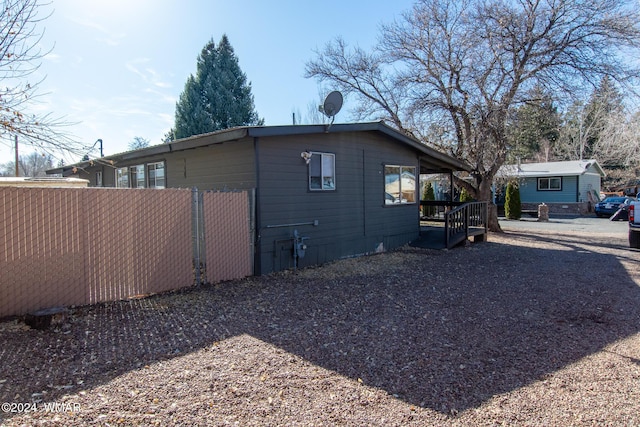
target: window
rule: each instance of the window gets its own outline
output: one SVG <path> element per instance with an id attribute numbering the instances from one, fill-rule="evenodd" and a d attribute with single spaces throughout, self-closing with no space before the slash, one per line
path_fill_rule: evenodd
<path id="1" fill-rule="evenodd" d="M 143 164 L 120 168 L 116 169 L 116 187 L 121 188 L 165 188 L 165 173 L 164 162 L 154 162 L 156 163 Z"/>
<path id="2" fill-rule="evenodd" d="M 147 165 L 148 177 L 148 184 L 149 188 L 165 188 L 165 179 L 164 162 L 158 162 L 156 163 L 151 163 Z"/>
<path id="3" fill-rule="evenodd" d="M 129 178 L 128 169 L 129 168 L 126 167 L 122 168 L 117 168 L 116 171 L 116 187 L 121 188 L 128 188 L 129 186 Z"/>
<path id="4" fill-rule="evenodd" d="M 335 190 L 335 155 L 327 153 L 311 152 L 311 157 L 309 163 L 309 189 L 314 191 Z"/>
<path id="5" fill-rule="evenodd" d="M 388 165 L 384 165 L 385 191 L 385 205 L 411 204 L 416 203 L 416 167 L 412 166 Z"/>
<path id="6" fill-rule="evenodd" d="M 538 191 L 562 191 L 562 181 L 561 177 L 550 177 L 548 178 L 538 178 Z"/>
<path id="7" fill-rule="evenodd" d="M 95 177 L 96 175 L 96 187 L 101 187 L 103 186 L 102 175 L 102 171 L 97 171 Z"/>
<path id="8" fill-rule="evenodd" d="M 129 168 L 130 178 L 130 183 L 132 188 L 145 188 L 145 169 L 144 165 L 136 165 Z"/>

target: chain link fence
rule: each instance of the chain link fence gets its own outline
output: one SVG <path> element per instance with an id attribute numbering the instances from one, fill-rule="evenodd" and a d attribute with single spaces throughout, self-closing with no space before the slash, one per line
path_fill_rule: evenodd
<path id="1" fill-rule="evenodd" d="M 251 222 L 249 196 L 246 192 L 220 193 L 183 189 L 174 189 L 36 188 L 0 187 L 0 317 L 25 314 L 47 307 L 82 305 L 123 299 L 171 290 L 206 282 L 214 282 L 244 277 L 252 274 Z"/>

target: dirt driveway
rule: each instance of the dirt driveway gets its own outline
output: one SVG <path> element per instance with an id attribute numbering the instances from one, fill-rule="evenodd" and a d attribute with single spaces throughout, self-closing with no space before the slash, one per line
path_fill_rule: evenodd
<path id="1" fill-rule="evenodd" d="M 487 242 L 444 251 L 410 249 L 337 262 L 327 266 L 198 288 L 191 291 L 78 309 L 64 323 L 49 331 L 30 330 L 17 322 L 0 323 L 0 396 L 2 425 L 347 425 L 351 426 L 586 425 L 640 425 L 640 251 L 628 249 L 624 228 L 602 231 L 600 219 L 594 227 L 580 221 L 565 223 L 503 222 L 504 234 L 492 234 Z"/>
<path id="2" fill-rule="evenodd" d="M 537 218 L 533 218 L 525 216 L 521 219 L 517 221 L 507 220 L 502 217 L 499 221 L 502 227 L 508 230 L 528 230 L 546 232 L 570 232 L 578 234 L 582 233 L 584 236 L 595 234 L 606 234 L 614 236 L 626 236 L 628 225 L 626 221 L 611 221 L 607 218 L 599 218 L 594 215 L 590 216 L 584 216 L 554 215 L 552 214 L 548 222 L 538 222 Z"/>

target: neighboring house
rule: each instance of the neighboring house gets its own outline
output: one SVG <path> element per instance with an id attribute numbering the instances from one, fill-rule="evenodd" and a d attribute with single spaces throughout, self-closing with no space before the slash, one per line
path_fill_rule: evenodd
<path id="1" fill-rule="evenodd" d="M 544 203 L 550 206 L 550 212 L 582 213 L 592 212 L 593 205 L 600 200 L 601 180 L 606 174 L 595 159 L 590 160 L 565 161 L 538 163 L 531 163 L 516 165 L 504 165 L 500 169 L 496 177 L 505 179 L 516 178 L 519 183 L 521 201 L 524 209 L 536 209 L 539 204 Z"/>
<path id="2" fill-rule="evenodd" d="M 90 179 L 91 186 L 164 188 L 168 187 L 197 188 L 201 190 L 254 190 L 255 244 L 254 270 L 258 275 L 298 266 L 319 264 L 336 259 L 398 247 L 419 238 L 419 173 L 450 173 L 470 169 L 466 164 L 406 136 L 381 122 L 351 124 L 240 127 L 192 137 L 170 143 L 106 157 L 97 162 L 84 162 L 55 169 L 47 172 Z M 305 258 L 294 258 L 293 248 L 294 230 L 305 239 Z"/>

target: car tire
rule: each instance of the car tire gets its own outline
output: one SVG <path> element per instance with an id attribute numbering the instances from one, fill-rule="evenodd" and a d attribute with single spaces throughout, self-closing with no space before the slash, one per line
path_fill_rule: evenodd
<path id="1" fill-rule="evenodd" d="M 631 248 L 633 248 L 640 249 L 640 232 L 636 232 L 629 230 L 629 244 Z"/>

